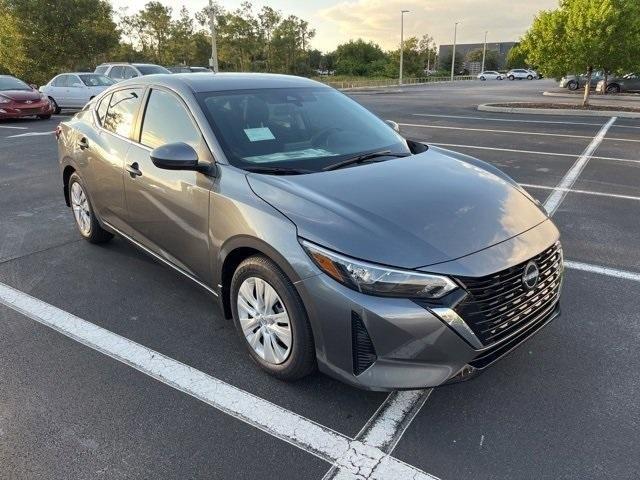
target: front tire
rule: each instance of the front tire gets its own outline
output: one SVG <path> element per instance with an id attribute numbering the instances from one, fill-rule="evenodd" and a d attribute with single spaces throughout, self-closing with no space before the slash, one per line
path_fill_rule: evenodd
<path id="1" fill-rule="evenodd" d="M 567 86 L 567 88 L 571 91 L 576 91 L 579 87 L 579 86 L 578 82 L 574 81 L 570 81 Z"/>
<path id="2" fill-rule="evenodd" d="M 69 190 L 69 198 L 75 221 L 77 227 L 79 232 L 83 238 L 91 243 L 105 243 L 113 238 L 113 234 L 103 229 L 100 225 L 94 212 L 92 207 L 84 185 L 80 177 L 77 173 L 73 173 L 70 178 L 68 186 Z"/>
<path id="3" fill-rule="evenodd" d="M 487 79 L 483 76 L 481 76 L 480 79 L 481 81 L 485 81 Z"/>
<path id="4" fill-rule="evenodd" d="M 528 75 L 527 78 L 529 80 L 533 80 L 533 76 L 532 75 Z"/>
<path id="5" fill-rule="evenodd" d="M 515 76 L 513 75 L 511 75 L 507 78 L 511 81 L 514 81 L 515 80 Z"/>
<path id="6" fill-rule="evenodd" d="M 620 93 L 621 89 L 619 85 L 613 84 L 612 85 L 608 85 L 606 89 L 606 92 L 610 94 Z"/>
<path id="7" fill-rule="evenodd" d="M 272 260 L 258 255 L 246 259 L 238 266 L 231 281 L 230 300 L 235 325 L 252 359 L 263 369 L 272 375 L 282 380 L 291 381 L 305 377 L 314 371 L 316 367 L 315 347 L 311 329 L 304 306 L 292 282 Z"/>
<path id="8" fill-rule="evenodd" d="M 61 110 L 61 109 L 57 103 L 52 97 L 48 97 L 54 109 L 54 113 L 56 114 L 60 114 Z"/>

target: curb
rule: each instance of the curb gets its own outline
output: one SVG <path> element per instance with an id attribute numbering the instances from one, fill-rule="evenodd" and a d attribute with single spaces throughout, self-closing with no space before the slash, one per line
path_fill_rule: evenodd
<path id="1" fill-rule="evenodd" d="M 640 95 L 628 95 L 612 96 L 608 95 L 602 98 L 597 94 L 593 96 L 593 100 L 600 100 L 623 101 L 640 101 Z M 546 91 L 541 94 L 544 96 L 552 97 L 573 98 L 571 99 L 580 98 L 583 94 L 574 94 L 564 93 L 550 92 Z"/>
<path id="2" fill-rule="evenodd" d="M 565 116 L 573 116 L 610 117 L 615 116 L 621 118 L 632 118 L 636 119 L 640 118 L 640 112 L 629 112 L 610 110 L 612 111 L 582 110 L 527 108 L 498 107 L 490 104 L 480 104 L 477 108 L 478 111 L 508 113 L 523 114 L 542 115 Z"/>

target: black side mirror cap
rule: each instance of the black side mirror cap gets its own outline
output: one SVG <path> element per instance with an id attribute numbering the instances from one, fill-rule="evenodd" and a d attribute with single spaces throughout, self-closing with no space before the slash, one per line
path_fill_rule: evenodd
<path id="1" fill-rule="evenodd" d="M 176 142 L 163 145 L 152 150 L 150 154 L 150 158 L 155 166 L 162 169 L 175 170 L 196 170 L 198 166 L 198 155 L 194 148 L 187 144 L 182 142 Z"/>

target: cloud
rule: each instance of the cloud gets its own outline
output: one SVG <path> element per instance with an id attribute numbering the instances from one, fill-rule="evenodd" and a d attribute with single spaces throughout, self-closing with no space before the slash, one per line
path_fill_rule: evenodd
<path id="1" fill-rule="evenodd" d="M 453 25 L 456 20 L 461 22 L 458 28 L 458 42 L 463 43 L 482 42 L 485 30 L 489 30 L 489 41 L 515 41 L 527 30 L 537 12 L 542 9 L 556 8 L 558 0 L 517 1 L 513 0 L 345 0 L 322 10 L 317 14 L 324 24 L 331 24 L 338 29 L 333 35 L 338 38 L 361 38 L 374 41 L 387 49 L 398 48 L 400 33 L 400 10 L 411 10 L 405 17 L 405 37 L 412 36 L 432 35 L 438 44 L 453 43 Z M 321 43 L 328 43 L 327 38 Z"/>

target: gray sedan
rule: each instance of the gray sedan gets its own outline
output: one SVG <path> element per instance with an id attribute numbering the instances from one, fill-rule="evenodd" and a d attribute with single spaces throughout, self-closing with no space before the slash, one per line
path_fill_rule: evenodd
<path id="1" fill-rule="evenodd" d="M 557 316 L 564 267 L 558 231 L 539 203 L 499 169 L 474 158 L 409 140 L 348 97 L 320 83 L 296 77 L 260 74 L 173 75 L 134 78 L 110 88 L 57 130 L 62 184 L 81 236 L 93 243 L 105 243 L 116 233 L 210 292 L 217 299 L 224 316 L 233 319 L 248 354 L 262 369 L 286 381 L 300 378 L 318 369 L 352 385 L 373 390 L 424 388 L 470 377 L 514 349 Z"/>

